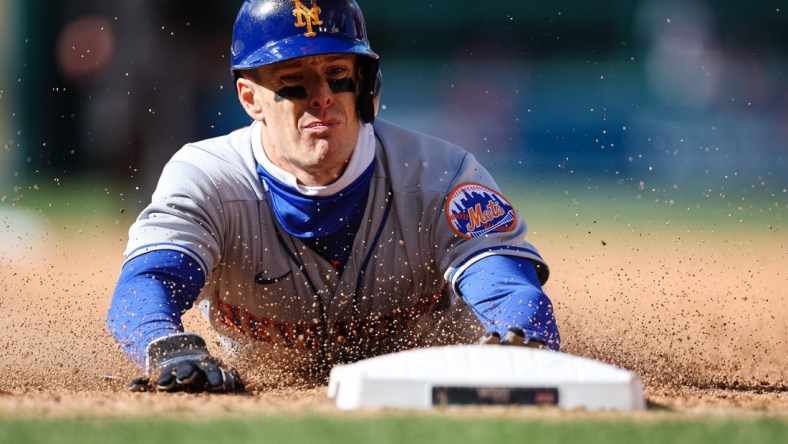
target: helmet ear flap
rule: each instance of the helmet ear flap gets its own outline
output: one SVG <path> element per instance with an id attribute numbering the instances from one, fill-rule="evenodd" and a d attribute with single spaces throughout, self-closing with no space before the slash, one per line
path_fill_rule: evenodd
<path id="1" fill-rule="evenodd" d="M 370 57 L 359 57 L 358 61 L 360 78 L 357 102 L 357 107 L 361 120 L 366 123 L 373 123 L 375 118 L 375 99 L 380 93 L 380 83 L 382 78 L 380 74 L 378 60 Z"/>

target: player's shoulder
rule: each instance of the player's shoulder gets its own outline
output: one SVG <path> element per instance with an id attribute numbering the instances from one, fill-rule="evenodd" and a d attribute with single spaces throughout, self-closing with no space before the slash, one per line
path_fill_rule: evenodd
<path id="1" fill-rule="evenodd" d="M 415 150 L 423 150 L 426 156 L 438 149 L 438 155 L 444 155 L 448 153 L 452 153 L 458 156 L 463 156 L 469 153 L 466 150 L 458 146 L 447 141 L 428 134 L 404 127 L 386 120 L 377 119 L 374 124 L 375 132 L 384 145 L 394 146 L 399 150 L 404 150 L 409 153 Z"/>
<path id="2" fill-rule="evenodd" d="M 375 133 L 381 143 L 391 177 L 398 179 L 394 185 L 404 189 L 414 188 L 422 190 L 445 191 L 455 176 L 470 163 L 475 164 L 476 160 L 470 152 L 445 140 L 386 121 L 378 119 L 374 123 Z"/>
<path id="3" fill-rule="evenodd" d="M 188 179 L 201 183 L 212 188 L 221 188 L 224 193 L 238 194 L 242 193 L 255 192 L 256 176 L 255 162 L 251 144 L 250 127 L 245 127 L 224 135 L 188 143 L 175 153 L 165 167 L 164 177 L 176 176 L 177 182 L 182 182 Z M 220 184 L 233 184 L 233 187 L 220 187 Z"/>
<path id="4" fill-rule="evenodd" d="M 220 167 L 245 165 L 249 162 L 254 162 L 251 145 L 250 127 L 246 126 L 227 134 L 186 144 L 172 157 L 171 161 L 192 163 L 213 168 Z"/>

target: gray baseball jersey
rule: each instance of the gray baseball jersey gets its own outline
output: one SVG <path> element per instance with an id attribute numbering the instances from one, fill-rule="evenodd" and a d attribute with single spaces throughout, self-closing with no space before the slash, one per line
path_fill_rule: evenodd
<path id="1" fill-rule="evenodd" d="M 151 203 L 131 228 L 126 260 L 156 249 L 178 250 L 190 256 L 204 267 L 207 283 L 200 294 L 200 306 L 227 345 L 262 357 L 290 363 L 301 360 L 335 363 L 422 345 L 475 341 L 482 331 L 475 315 L 456 295 L 455 283 L 465 267 L 486 255 L 503 254 L 525 257 L 539 263 L 543 281 L 548 270 L 536 249 L 525 240 L 526 224 L 472 154 L 441 140 L 377 120 L 374 126 L 376 140 L 374 171 L 364 217 L 354 240 L 350 256 L 341 274 L 316 252 L 278 226 L 271 209 L 266 187 L 256 171 L 262 151 L 259 123 L 220 137 L 184 146 L 165 167 Z"/>

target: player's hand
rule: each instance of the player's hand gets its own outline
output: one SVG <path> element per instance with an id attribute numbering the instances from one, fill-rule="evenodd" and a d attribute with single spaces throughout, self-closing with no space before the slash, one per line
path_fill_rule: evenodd
<path id="1" fill-rule="evenodd" d="M 177 333 L 153 341 L 147 348 L 146 376 L 132 381 L 129 386 L 130 391 L 145 391 L 153 389 L 170 392 L 178 391 L 199 392 L 205 391 L 220 392 L 243 390 L 243 384 L 235 371 L 225 369 L 223 365 L 209 354 L 204 340 L 198 335 L 190 333 Z"/>
<path id="2" fill-rule="evenodd" d="M 545 342 L 537 338 L 529 338 L 526 342 L 524 330 L 514 327 L 507 331 L 503 338 L 501 338 L 499 333 L 493 331 L 485 333 L 480 340 L 480 345 L 512 345 L 543 349 L 547 348 Z"/>

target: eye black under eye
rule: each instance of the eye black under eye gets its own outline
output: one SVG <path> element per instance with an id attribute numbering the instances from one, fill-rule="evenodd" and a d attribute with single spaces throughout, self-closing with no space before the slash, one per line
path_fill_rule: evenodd
<path id="1" fill-rule="evenodd" d="M 356 86 L 354 80 L 349 77 L 344 78 L 328 80 L 329 89 L 330 89 L 332 93 L 342 93 L 349 92 L 356 93 Z"/>
<path id="2" fill-rule="evenodd" d="M 302 100 L 307 98 L 307 94 L 306 89 L 302 86 L 291 86 L 282 88 L 276 92 L 274 98 L 276 102 L 281 102 L 285 100 Z"/>

